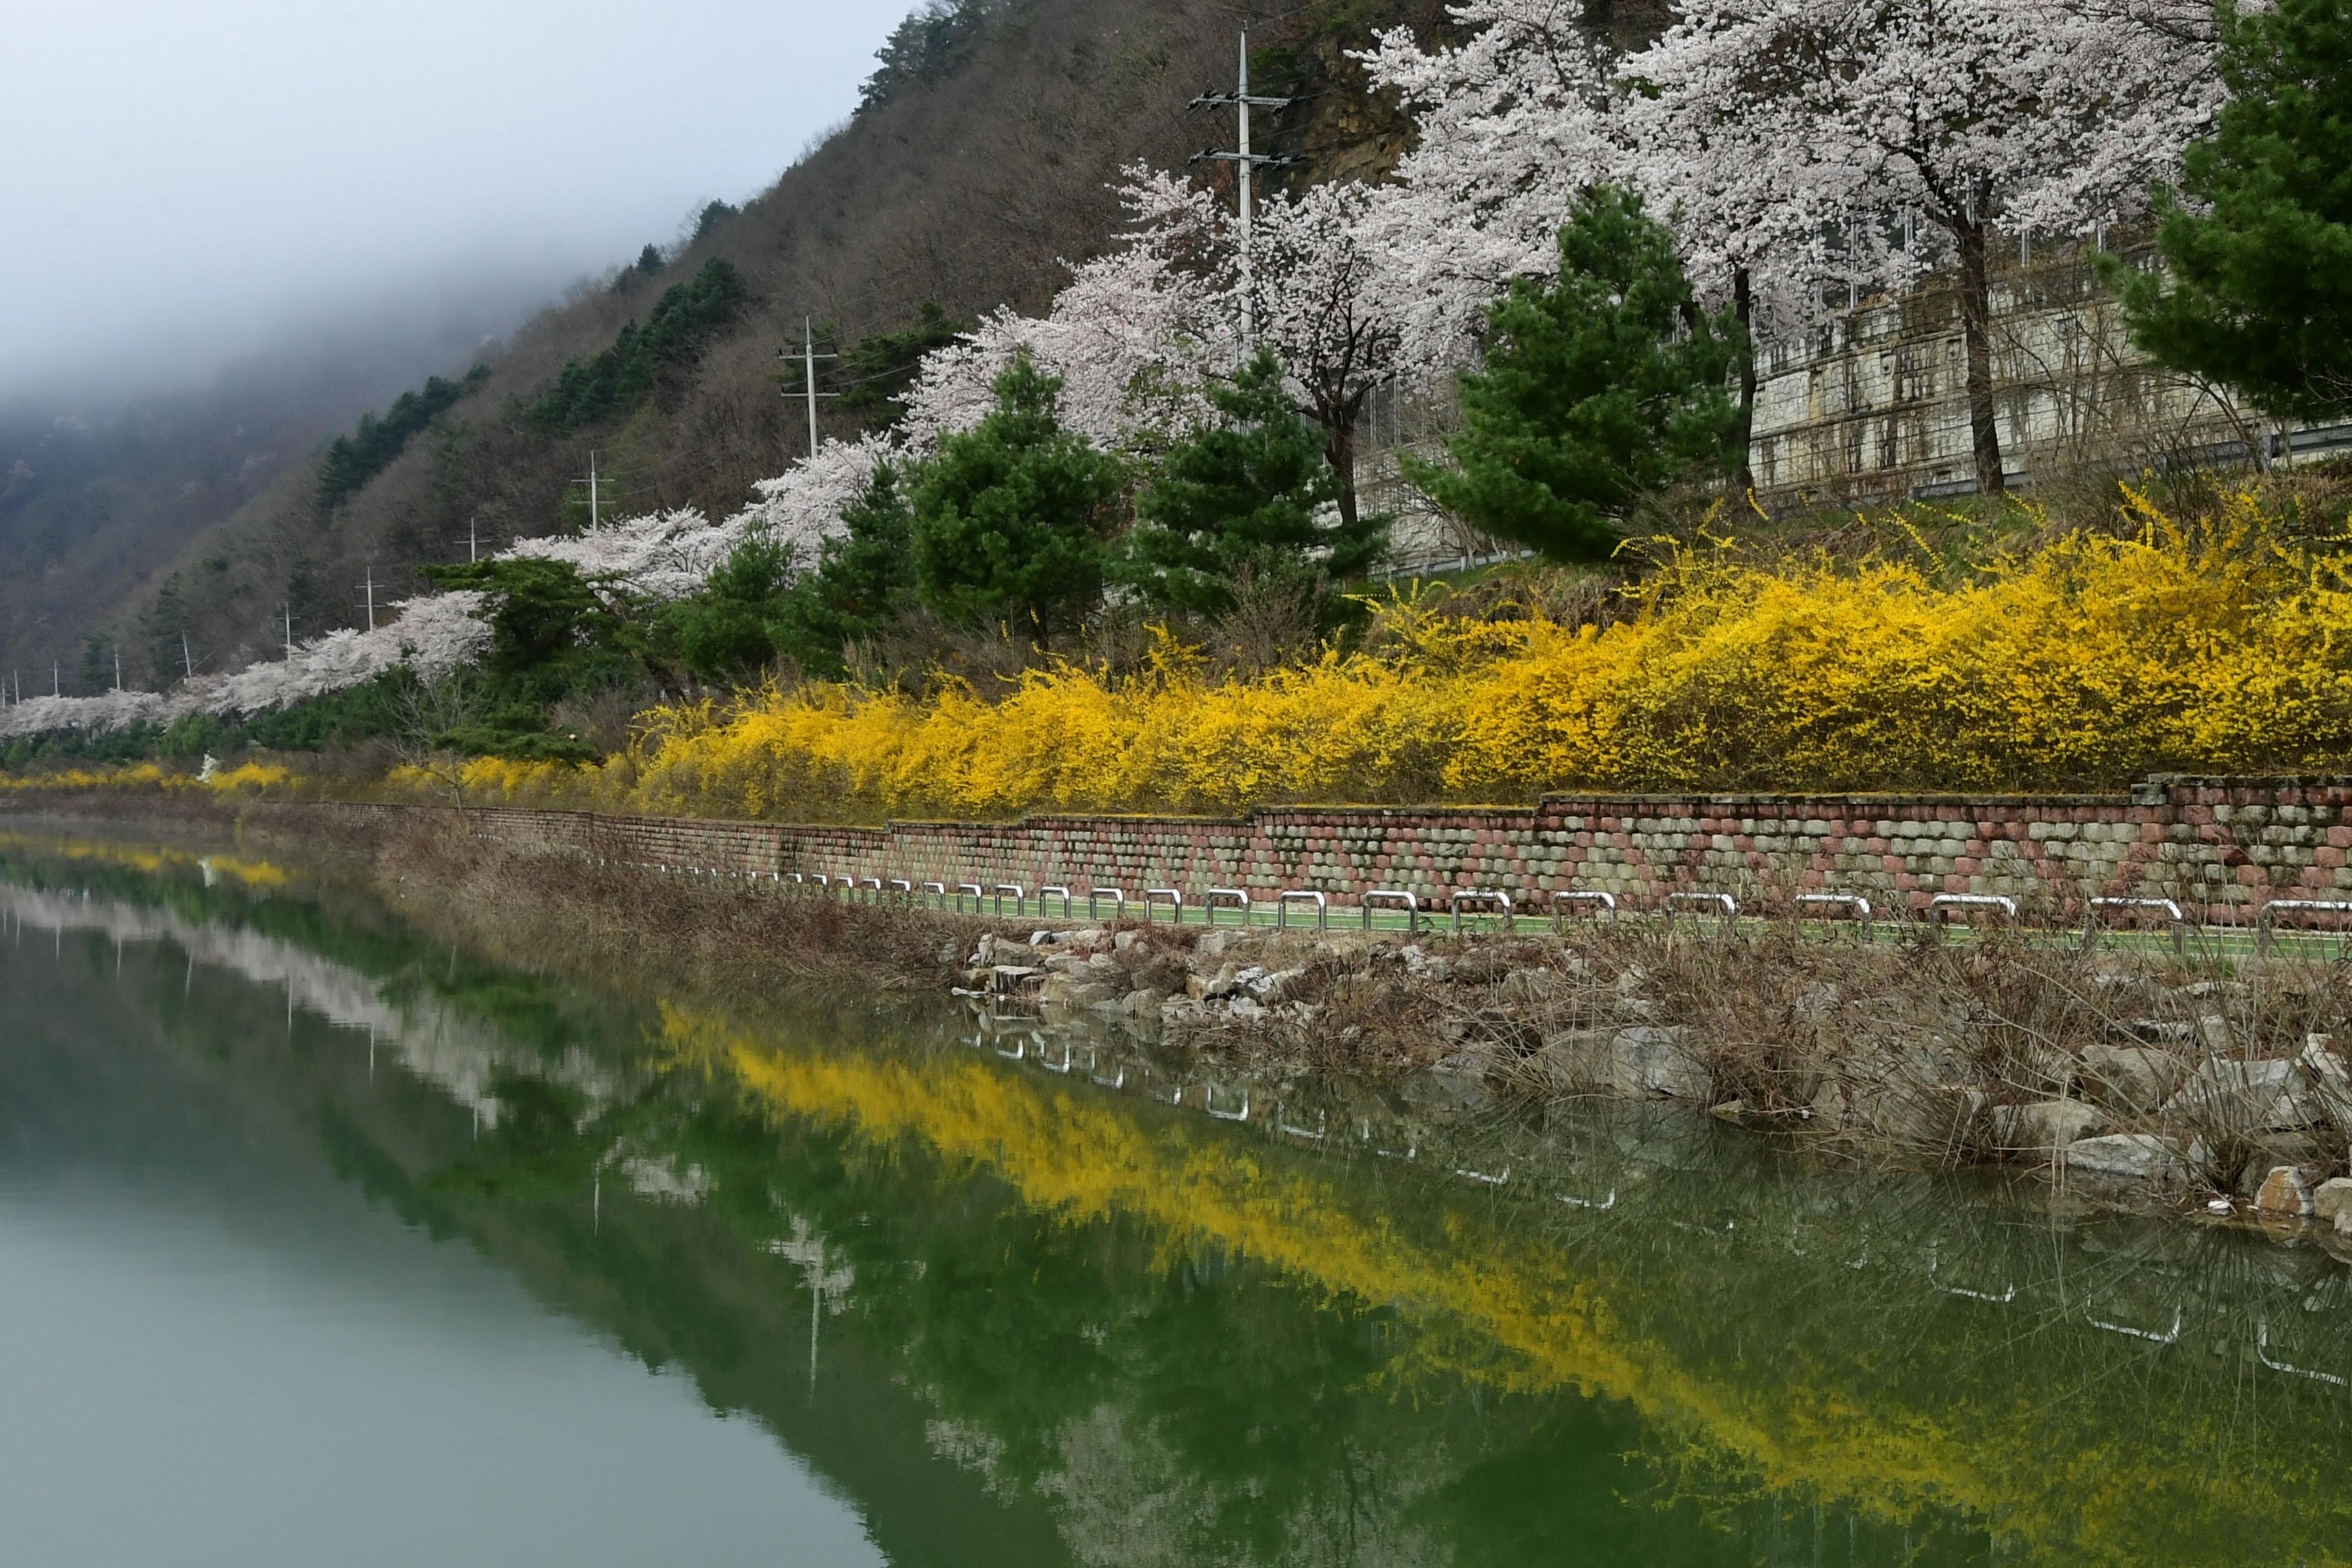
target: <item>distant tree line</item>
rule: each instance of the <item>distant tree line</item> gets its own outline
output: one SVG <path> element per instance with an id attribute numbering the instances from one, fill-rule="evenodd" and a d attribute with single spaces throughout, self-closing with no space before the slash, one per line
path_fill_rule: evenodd
<path id="1" fill-rule="evenodd" d="M 929 85 L 942 79 L 964 60 L 985 16 L 992 7 L 992 0 L 929 0 L 897 26 L 877 56 L 877 68 L 861 89 L 860 114 L 874 110 L 908 85 Z"/>
<path id="2" fill-rule="evenodd" d="M 352 434 L 337 437 L 330 445 L 321 467 L 318 496 L 319 510 L 328 512 L 362 489 L 400 456 L 409 440 L 482 384 L 491 374 L 488 365 L 478 364 L 456 382 L 438 376 L 429 377 L 421 389 L 403 393 L 380 417 L 372 412 L 362 416 Z"/>
<path id="3" fill-rule="evenodd" d="M 563 433 L 625 415 L 642 402 L 667 372 L 691 363 L 709 340 L 737 319 L 749 296 L 738 268 L 722 258 L 711 258 L 692 279 L 666 289 L 643 325 L 634 321 L 623 327 L 610 346 L 588 357 L 568 361 L 552 388 L 527 409 L 529 422 L 550 432 Z"/>

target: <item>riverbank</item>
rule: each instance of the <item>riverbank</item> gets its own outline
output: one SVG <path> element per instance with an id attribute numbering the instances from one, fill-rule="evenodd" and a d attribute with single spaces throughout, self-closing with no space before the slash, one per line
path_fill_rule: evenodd
<path id="1" fill-rule="evenodd" d="M 2352 1182 L 2346 1179 L 2352 1085 L 2340 1042 L 2352 1039 L 2343 988 L 2331 967 L 2305 957 L 2194 961 L 2158 949 L 2083 949 L 2001 935 L 1969 942 L 1862 943 L 1782 925 L 1721 930 L 1632 921 L 1579 925 L 1571 935 L 1490 937 L 990 918 L 789 893 L 780 886 L 600 866 L 432 831 L 388 834 L 376 858 L 380 882 L 512 955 L 583 943 L 604 963 L 682 963 L 740 981 L 767 975 L 885 994 L 957 988 L 989 1011 L 1023 1011 L 1072 1032 L 1109 1030 L 1274 1079 L 1303 1072 L 1435 1076 L 1463 1094 L 1520 1103 L 1600 1097 L 1673 1101 L 1846 1159 L 1911 1168 L 2021 1166 L 2089 1201 L 2245 1217 L 2352 1247 Z"/>
<path id="2" fill-rule="evenodd" d="M 2352 1248 L 2347 995 L 2333 967 L 2307 954 L 2179 957 L 2160 947 L 2093 948 L 1994 931 L 1968 942 L 1864 942 L 1787 921 L 1722 926 L 1632 920 L 1579 923 L 1568 934 L 1454 935 L 988 918 L 795 892 L 791 883 L 656 871 L 478 837 L 446 812 L 338 814 L 330 831 L 309 806 L 253 806 L 237 818 L 245 832 L 353 853 L 374 885 L 425 923 L 514 963 L 583 964 L 603 974 L 685 971 L 737 989 L 787 984 L 886 998 L 963 992 L 975 1006 L 1074 1035 L 1108 1033 L 1268 1079 L 1317 1072 L 1426 1079 L 1460 1098 L 1529 1105 L 1596 1097 L 1674 1102 L 1829 1155 L 1893 1167 L 2021 1167 L 2092 1202 L 2261 1220 L 2284 1236 Z"/>

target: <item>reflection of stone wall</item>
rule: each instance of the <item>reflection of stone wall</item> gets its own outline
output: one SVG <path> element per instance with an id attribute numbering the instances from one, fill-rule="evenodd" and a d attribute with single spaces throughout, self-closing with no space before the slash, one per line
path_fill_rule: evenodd
<path id="1" fill-rule="evenodd" d="M 2172 897 L 2210 920 L 2242 919 L 2271 898 L 2352 899 L 2352 779 L 2326 780 L 2159 780 L 2115 796 L 1551 796 L 1529 808 L 1268 808 L 1242 818 L 1035 816 L 1014 823 L 898 823 L 885 828 L 709 823 L 515 809 L 468 813 L 479 834 L 509 842 L 687 870 L 841 876 L 1024 887 L 1119 888 L 1133 900 L 1148 887 L 1180 887 L 1194 908 L 1208 887 L 1244 887 L 1265 900 L 1280 889 L 1320 889 L 1345 905 L 1370 888 L 1412 890 L 1426 903 L 1451 889 L 1501 889 L 1525 910 L 1549 909 L 1549 894 L 1576 889 L 1612 892 L 1629 908 L 1654 908 L 1674 890 L 1725 891 L 1768 909 L 1803 890 L 1863 893 L 1882 910 L 1921 907 L 1937 893 L 2004 894 L 2051 918 L 2072 918 L 2092 896 Z"/>

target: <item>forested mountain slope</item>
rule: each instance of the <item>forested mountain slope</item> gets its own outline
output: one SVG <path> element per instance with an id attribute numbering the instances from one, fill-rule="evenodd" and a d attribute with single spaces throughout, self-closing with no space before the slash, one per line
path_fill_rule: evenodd
<path id="1" fill-rule="evenodd" d="M 1113 181 L 1134 161 L 1180 168 L 1196 150 L 1232 145 L 1230 115 L 1189 112 L 1194 94 L 1232 86 L 1237 28 L 1252 23 L 1257 91 L 1296 91 L 1300 101 L 1262 132 L 1262 145 L 1301 155 L 1287 179 L 1379 168 L 1400 151 L 1400 121 L 1365 92 L 1345 53 L 1381 26 L 1443 26 L 1439 0 L 941 0 L 898 31 L 857 115 L 739 212 L 715 205 L 690 239 L 645 257 L 523 325 L 471 378 L 462 357 L 438 366 L 444 379 L 271 480 L 220 521 L 193 515 L 194 537 L 126 539 L 86 621 L 1 603 L 0 660 L 29 669 L 113 674 L 89 639 L 121 647 L 130 682 L 161 687 L 180 673 L 182 627 L 198 671 L 230 669 L 278 645 L 289 606 L 298 637 L 362 621 L 364 581 L 383 599 L 415 592 L 416 566 L 466 558 L 470 533 L 486 546 L 586 521 L 592 459 L 603 513 L 696 504 L 722 516 L 808 447 L 796 363 L 805 319 L 843 358 L 820 364 L 827 434 L 887 419 L 893 372 L 943 331 L 999 305 L 1041 310 L 1065 274 L 1060 262 L 1090 255 L 1118 228 Z"/>

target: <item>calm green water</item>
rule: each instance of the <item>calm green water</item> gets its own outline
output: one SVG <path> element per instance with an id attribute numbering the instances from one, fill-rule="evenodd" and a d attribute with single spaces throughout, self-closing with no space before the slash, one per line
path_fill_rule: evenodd
<path id="1" fill-rule="evenodd" d="M 795 998 L 606 994 L 488 964 L 356 896 L 249 858 L 16 835 L 0 843 L 0 1559 L 26 1564 L 522 1563 L 2341 1563 L 2352 1557 L 2352 1297 L 2342 1261 L 2255 1237 L 2051 1209 L 1974 1184 L 1809 1167 L 1750 1137 L 1680 1116 L 1515 1108 L 1459 1089 L 1245 1084 L 1151 1054 L 943 1013 Z"/>

